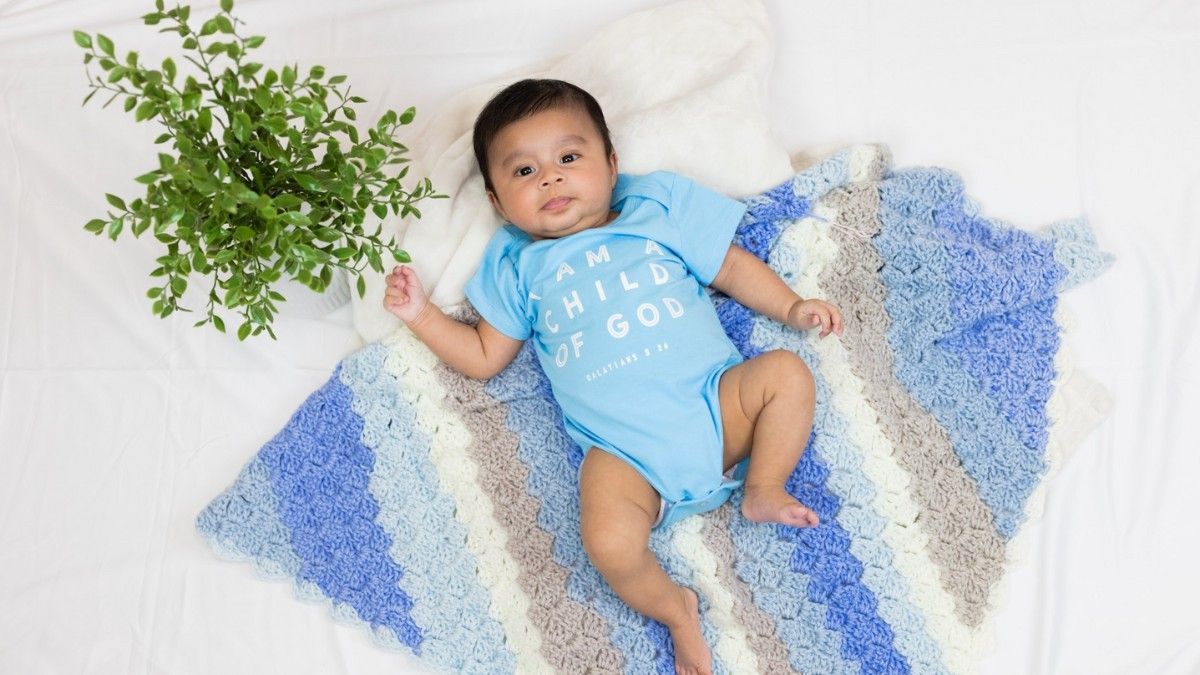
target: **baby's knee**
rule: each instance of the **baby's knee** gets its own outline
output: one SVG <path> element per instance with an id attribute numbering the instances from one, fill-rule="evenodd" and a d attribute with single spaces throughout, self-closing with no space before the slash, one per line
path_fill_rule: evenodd
<path id="1" fill-rule="evenodd" d="M 592 563 L 604 576 L 619 575 L 638 568 L 642 557 L 647 551 L 648 535 L 640 540 L 633 528 L 623 527 L 621 523 L 601 522 L 589 522 L 585 520 L 582 524 L 582 537 L 584 549 Z"/>
<path id="2" fill-rule="evenodd" d="M 815 381 L 811 370 L 802 358 L 794 352 L 784 349 L 777 349 L 766 353 L 762 356 L 768 361 L 765 365 L 771 375 L 771 379 L 779 389 L 785 389 L 804 396 L 811 396 L 815 394 Z"/>

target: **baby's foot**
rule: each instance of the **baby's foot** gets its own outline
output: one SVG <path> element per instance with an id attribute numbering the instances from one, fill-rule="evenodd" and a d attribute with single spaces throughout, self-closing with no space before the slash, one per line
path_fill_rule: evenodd
<path id="1" fill-rule="evenodd" d="M 819 518 L 815 512 L 799 502 L 779 486 L 746 486 L 741 509 L 744 516 L 750 520 L 758 523 L 773 522 L 799 527 L 811 527 L 819 524 Z"/>
<path id="2" fill-rule="evenodd" d="M 702 634 L 698 608 L 698 597 L 695 592 L 687 588 L 681 588 L 687 610 L 684 622 L 675 626 L 668 626 L 674 647 L 675 661 L 675 671 L 677 675 L 711 675 L 712 671 L 711 655 Z"/>

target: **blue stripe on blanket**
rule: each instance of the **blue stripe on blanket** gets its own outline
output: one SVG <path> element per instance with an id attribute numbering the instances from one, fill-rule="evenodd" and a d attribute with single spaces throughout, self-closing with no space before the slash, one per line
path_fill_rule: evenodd
<path id="1" fill-rule="evenodd" d="M 812 597 L 811 590 L 815 580 L 810 577 L 808 568 L 794 564 L 795 540 L 780 533 L 776 537 L 772 528 L 761 526 L 741 518 L 732 518 L 730 524 L 731 537 L 739 555 L 735 567 L 740 577 L 760 588 L 755 597 L 756 604 L 776 622 L 777 632 L 789 651 L 789 664 L 800 672 L 843 673 L 858 673 L 857 664 L 841 659 L 846 650 L 842 631 L 830 630 L 827 613 L 818 604 L 799 602 L 800 597 Z M 757 314 L 726 296 L 717 295 L 714 299 L 719 317 L 728 335 L 745 359 L 751 359 L 763 352 L 750 340 Z M 736 491 L 733 498 L 734 508 L 740 509 L 742 491 Z M 769 237 L 773 247 L 779 231 Z M 796 574 L 779 574 L 783 569 L 789 569 Z M 818 511 L 824 523 L 827 515 Z M 766 583 L 767 580 L 778 580 L 775 584 Z M 805 501 L 808 506 L 816 511 L 816 507 Z"/>
<path id="2" fill-rule="evenodd" d="M 438 472 L 430 458 L 431 440 L 417 421 L 417 412 L 404 394 L 405 385 L 383 367 L 390 350 L 380 343 L 373 343 L 346 360 L 339 379 L 353 392 L 353 412 L 363 420 L 362 442 L 375 456 L 368 489 L 377 504 L 384 505 L 374 521 L 393 537 L 389 553 L 405 573 L 404 590 L 413 600 L 411 616 L 423 632 L 422 653 L 430 662 L 457 672 L 493 669 L 515 670 L 517 661 L 505 642 L 503 628 L 489 612 L 490 592 L 479 582 L 477 559 L 464 544 L 468 538 L 465 526 L 455 518 L 455 499 L 440 487 Z"/>
<path id="3" fill-rule="evenodd" d="M 887 337 L 895 355 L 896 375 L 914 397 L 946 430 L 965 469 L 979 487 L 980 497 L 991 512 L 997 532 L 1006 539 L 1011 538 L 1023 516 L 1024 497 L 1028 492 L 1031 477 L 1041 470 L 1030 467 L 1029 451 L 1022 445 L 1013 426 L 1001 416 L 993 403 L 953 355 L 937 346 L 936 341 L 961 327 L 951 309 L 951 262 L 931 221 L 944 196 L 954 189 L 950 172 L 934 169 L 915 169 L 894 172 L 880 184 L 880 233 L 872 241 L 882 256 L 893 263 L 882 268 L 881 275 L 890 290 L 884 304 L 893 321 Z"/>
<path id="4" fill-rule="evenodd" d="M 820 601 L 831 606 L 825 624 L 842 632 L 842 655 L 861 663 L 869 671 L 908 672 L 909 664 L 893 643 L 893 629 L 904 632 L 904 647 L 926 663 L 938 663 L 941 654 L 921 625 L 917 613 L 907 600 L 908 586 L 890 564 L 891 553 L 885 543 L 862 550 L 872 553 L 874 568 L 887 572 L 879 578 L 893 596 L 879 599 L 862 581 L 863 565 L 849 550 L 850 537 L 835 517 L 842 509 L 840 502 L 832 493 L 824 494 L 828 472 L 815 458 L 814 453 L 837 463 L 838 483 L 855 497 L 854 512 L 860 516 L 849 524 L 873 531 L 853 533 L 860 536 L 875 536 L 884 524 L 871 505 L 875 488 L 861 471 L 861 461 L 837 450 L 849 441 L 843 437 L 846 424 L 828 405 L 828 387 L 816 367 L 817 357 L 805 343 L 801 334 L 753 313 L 730 299 L 718 305 L 718 312 L 730 336 L 746 358 L 753 358 L 760 351 L 754 344 L 768 344 L 800 354 L 811 366 L 821 394 L 817 413 L 826 418 L 820 425 L 827 433 L 807 449 L 788 487 L 797 489 L 803 484 L 809 485 L 800 501 L 810 505 L 806 498 L 828 505 L 827 512 L 817 511 L 824 526 L 815 530 L 779 526 L 780 538 L 797 543 L 792 567 L 794 571 L 838 570 L 842 577 L 812 578 L 807 595 L 816 601 L 824 588 L 829 591 Z M 796 193 L 798 180 L 803 191 L 823 194 L 834 181 L 845 180 L 845 162 L 833 164 L 833 170 L 807 172 L 791 182 L 791 201 L 805 203 Z M 779 230 L 756 238 L 768 242 L 769 263 L 778 274 L 803 270 L 798 252 L 789 247 L 776 246 Z M 815 550 L 839 552 L 834 558 L 826 557 L 818 567 L 816 554 L 804 551 L 805 544 L 819 544 L 815 537 L 844 544 L 840 549 L 821 545 Z M 891 626 L 878 613 L 886 604 Z M 801 475 L 806 475 L 813 480 L 797 482 Z M 775 228 L 785 227 L 790 223 L 781 221 Z M 754 331 L 759 336 L 751 341 Z"/>
<path id="5" fill-rule="evenodd" d="M 951 308 L 963 329 L 941 340 L 941 345 L 959 357 L 967 371 L 977 377 L 1004 417 L 1014 423 L 1023 444 L 1039 458 L 1044 454 L 1048 423 L 1045 413 L 1054 378 L 1053 358 L 1059 346 L 1058 329 L 1053 317 L 1058 286 L 1067 278 L 1067 270 L 1058 262 L 1054 239 L 1006 227 L 998 227 L 974 215 L 977 207 L 966 198 L 958 181 L 958 194 L 935 216 L 935 226 L 953 260 L 951 282 L 957 294 Z"/>
<path id="6" fill-rule="evenodd" d="M 871 505 L 875 487 L 861 474 L 861 459 L 839 451 L 849 443 L 845 436 L 846 423 L 830 404 L 831 392 L 817 365 L 817 357 L 805 342 L 802 335 L 762 316 L 756 320 L 753 341 L 798 353 L 810 366 L 816 383 L 818 404 L 815 411 L 814 426 L 823 430 L 821 435 L 814 434 L 788 484 L 789 493 L 818 513 L 822 524 L 816 528 L 776 527 L 780 538 L 795 544 L 791 568 L 811 575 L 807 597 L 827 607 L 826 625 L 842 634 L 842 655 L 860 663 L 866 672 L 910 672 L 908 661 L 895 650 L 893 631 L 879 614 L 879 599 L 863 582 L 864 564 L 850 549 L 852 535 L 840 519 L 844 507 L 853 506 L 876 521 L 880 520 Z M 868 561 L 885 566 L 886 560 Z"/>
<path id="7" fill-rule="evenodd" d="M 363 422 L 350 410 L 352 392 L 339 381 L 341 363 L 327 383 L 307 399 L 283 431 L 264 446 L 259 457 L 270 472 L 282 522 L 291 530 L 292 547 L 301 564 L 298 578 L 315 583 L 335 604 L 344 603 L 353 608 L 360 618 L 374 628 L 382 625 L 391 630 L 399 641 L 420 655 L 422 634 L 410 615 L 412 601 L 398 586 L 403 574 L 388 555 L 392 537 L 373 521 L 379 509 L 367 488 L 374 455 L 359 442 Z"/>
<path id="8" fill-rule="evenodd" d="M 827 607 L 823 625 L 840 633 L 840 652 L 843 657 L 860 663 L 871 672 L 908 672 L 908 663 L 894 648 L 892 631 L 876 612 L 878 604 L 874 594 L 862 584 L 863 566 L 849 550 L 850 537 L 835 518 L 841 502 L 825 485 L 829 472 L 814 455 L 818 450 L 813 442 L 803 455 L 788 484 L 789 493 L 817 512 L 823 524 L 817 528 L 775 527 L 778 538 L 793 545 L 791 570 L 808 575 L 806 597 Z M 798 354 L 801 348 L 797 333 L 792 340 L 775 324 L 775 330 L 740 306 L 722 308 L 731 323 L 727 325 L 731 332 L 745 333 L 736 329 L 738 320 L 750 321 L 771 337 L 758 336 L 737 345 L 747 360 L 762 352 L 756 345 L 760 342 L 789 348 Z M 825 417 L 824 429 L 844 428 L 844 421 L 836 420 L 827 403 L 823 403 L 816 412 Z M 813 371 L 819 387 L 825 387 L 815 367 Z M 815 363 L 813 353 L 802 354 L 809 363 Z M 803 666 L 793 662 L 793 666 L 803 670 Z M 860 495 L 869 502 L 870 494 Z"/>

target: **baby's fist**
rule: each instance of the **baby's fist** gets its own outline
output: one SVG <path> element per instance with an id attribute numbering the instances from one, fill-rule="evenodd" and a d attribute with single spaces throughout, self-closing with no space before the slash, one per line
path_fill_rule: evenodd
<path id="1" fill-rule="evenodd" d="M 407 266 L 397 266 L 386 278 L 387 286 L 384 301 L 384 307 L 406 323 L 412 322 L 419 317 L 428 304 L 428 299 L 424 289 L 414 270 Z"/>
<path id="2" fill-rule="evenodd" d="M 834 306 L 821 300 L 810 299 L 797 301 L 790 308 L 787 319 L 787 324 L 798 330 L 804 330 L 818 327 L 823 328 L 819 336 L 822 340 L 831 333 L 835 333 L 840 336 L 843 332 L 843 320 L 840 311 Z"/>

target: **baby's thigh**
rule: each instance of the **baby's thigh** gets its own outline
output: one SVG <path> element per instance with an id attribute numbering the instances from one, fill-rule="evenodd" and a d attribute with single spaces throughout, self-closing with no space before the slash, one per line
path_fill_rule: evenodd
<path id="1" fill-rule="evenodd" d="M 580 470 L 580 492 L 581 530 L 585 546 L 591 551 L 595 546 L 635 544 L 639 540 L 644 543 L 648 538 L 651 525 L 657 517 L 660 503 L 657 491 L 626 460 L 593 446 L 585 455 Z"/>
<path id="2" fill-rule="evenodd" d="M 759 415 L 776 393 L 783 388 L 813 389 L 812 373 L 799 355 L 787 350 L 778 349 L 763 353 L 728 369 L 722 376 L 718 388 L 723 430 L 723 469 L 727 470 L 749 455 Z"/>

